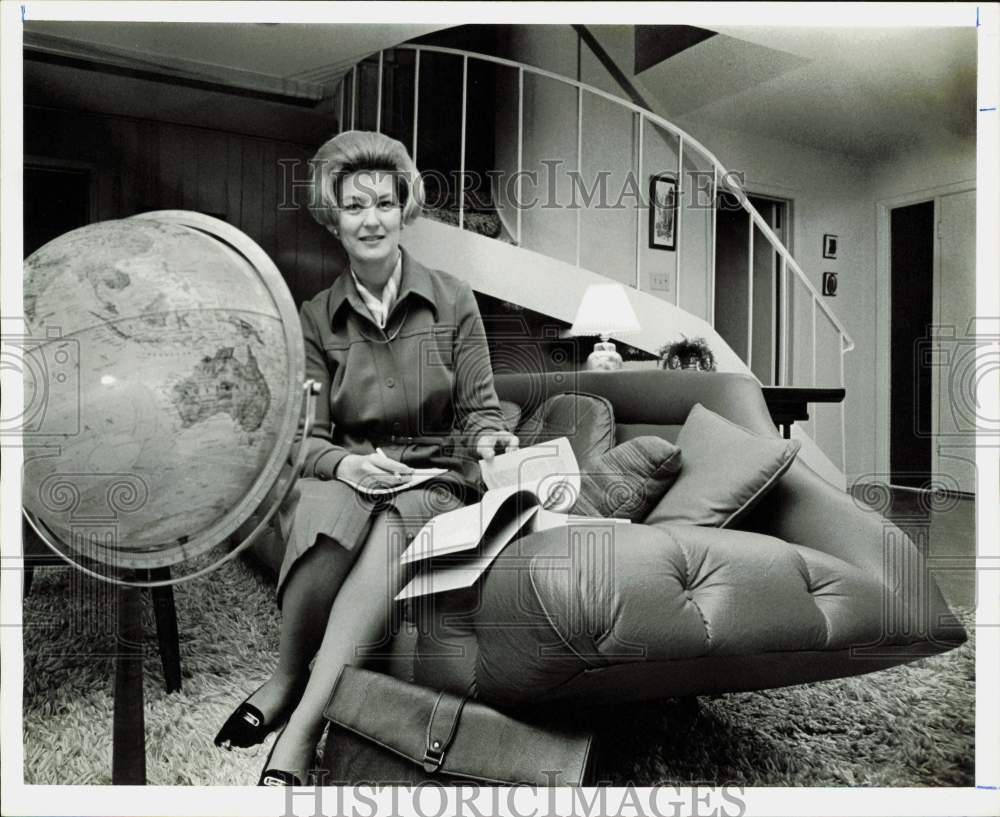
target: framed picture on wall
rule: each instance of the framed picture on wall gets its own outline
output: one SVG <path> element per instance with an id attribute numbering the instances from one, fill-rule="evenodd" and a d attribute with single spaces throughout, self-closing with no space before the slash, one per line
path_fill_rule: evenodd
<path id="1" fill-rule="evenodd" d="M 651 176 L 649 184 L 649 248 L 672 251 L 676 250 L 677 205 L 678 191 L 676 175 L 671 173 L 664 173 Z"/>
<path id="2" fill-rule="evenodd" d="M 838 236 L 829 234 L 824 234 L 823 239 L 823 258 L 828 259 L 836 259 L 838 250 Z"/>

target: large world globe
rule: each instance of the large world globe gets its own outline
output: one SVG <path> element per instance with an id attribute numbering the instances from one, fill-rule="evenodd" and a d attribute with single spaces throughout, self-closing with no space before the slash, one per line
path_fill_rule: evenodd
<path id="1" fill-rule="evenodd" d="M 277 269 L 263 251 L 243 233 L 216 219 L 186 211 L 163 211 L 76 229 L 46 244 L 25 261 L 24 308 L 28 334 L 24 344 L 24 504 L 70 559 L 123 568 L 150 568 L 174 565 L 218 546 L 250 516 L 274 483 L 294 440 L 302 405 L 303 342 L 294 303 Z"/>

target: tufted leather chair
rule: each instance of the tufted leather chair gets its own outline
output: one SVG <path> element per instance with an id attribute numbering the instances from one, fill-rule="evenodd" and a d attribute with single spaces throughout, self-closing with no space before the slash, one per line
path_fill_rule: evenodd
<path id="1" fill-rule="evenodd" d="M 472 684 L 482 700 L 501 706 L 522 706 L 555 699 L 582 698 L 589 702 L 630 700 L 769 688 L 870 672 L 957 647 L 966 640 L 965 632 L 944 601 L 919 550 L 899 528 L 827 483 L 798 460 L 737 530 L 684 526 L 617 526 L 605 535 L 579 536 L 559 528 L 527 536 L 509 546 L 473 592 L 436 596 L 422 612 L 414 650 L 400 649 L 393 670 L 426 685 L 462 692 Z M 521 404 L 524 416 L 548 397 L 568 390 L 604 395 L 614 406 L 617 442 L 649 433 L 674 441 L 691 407 L 697 402 L 757 433 L 777 435 L 756 380 L 736 374 L 648 370 L 497 376 L 499 397 Z"/>

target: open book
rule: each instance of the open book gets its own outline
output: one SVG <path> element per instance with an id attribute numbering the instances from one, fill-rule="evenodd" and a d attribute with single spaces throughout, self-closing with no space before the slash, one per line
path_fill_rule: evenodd
<path id="1" fill-rule="evenodd" d="M 577 516 L 565 513 L 575 504 L 580 488 L 579 466 L 567 439 L 558 439 L 494 458 L 492 463 L 481 462 L 483 478 L 488 489 L 479 503 L 442 514 L 427 522 L 401 556 L 401 564 L 423 562 L 417 574 L 395 597 L 400 600 L 469 587 L 483 575 L 491 563 L 510 542 L 525 534 L 558 526 L 578 524 L 615 524 L 629 521 Z"/>

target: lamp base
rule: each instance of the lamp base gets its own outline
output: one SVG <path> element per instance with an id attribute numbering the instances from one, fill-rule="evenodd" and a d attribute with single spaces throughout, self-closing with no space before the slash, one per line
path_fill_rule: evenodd
<path id="1" fill-rule="evenodd" d="M 624 364 L 620 355 L 616 350 L 615 343 L 608 341 L 604 341 L 595 343 L 594 349 L 587 359 L 586 368 L 589 370 L 602 371 L 613 371 L 621 369 Z"/>

